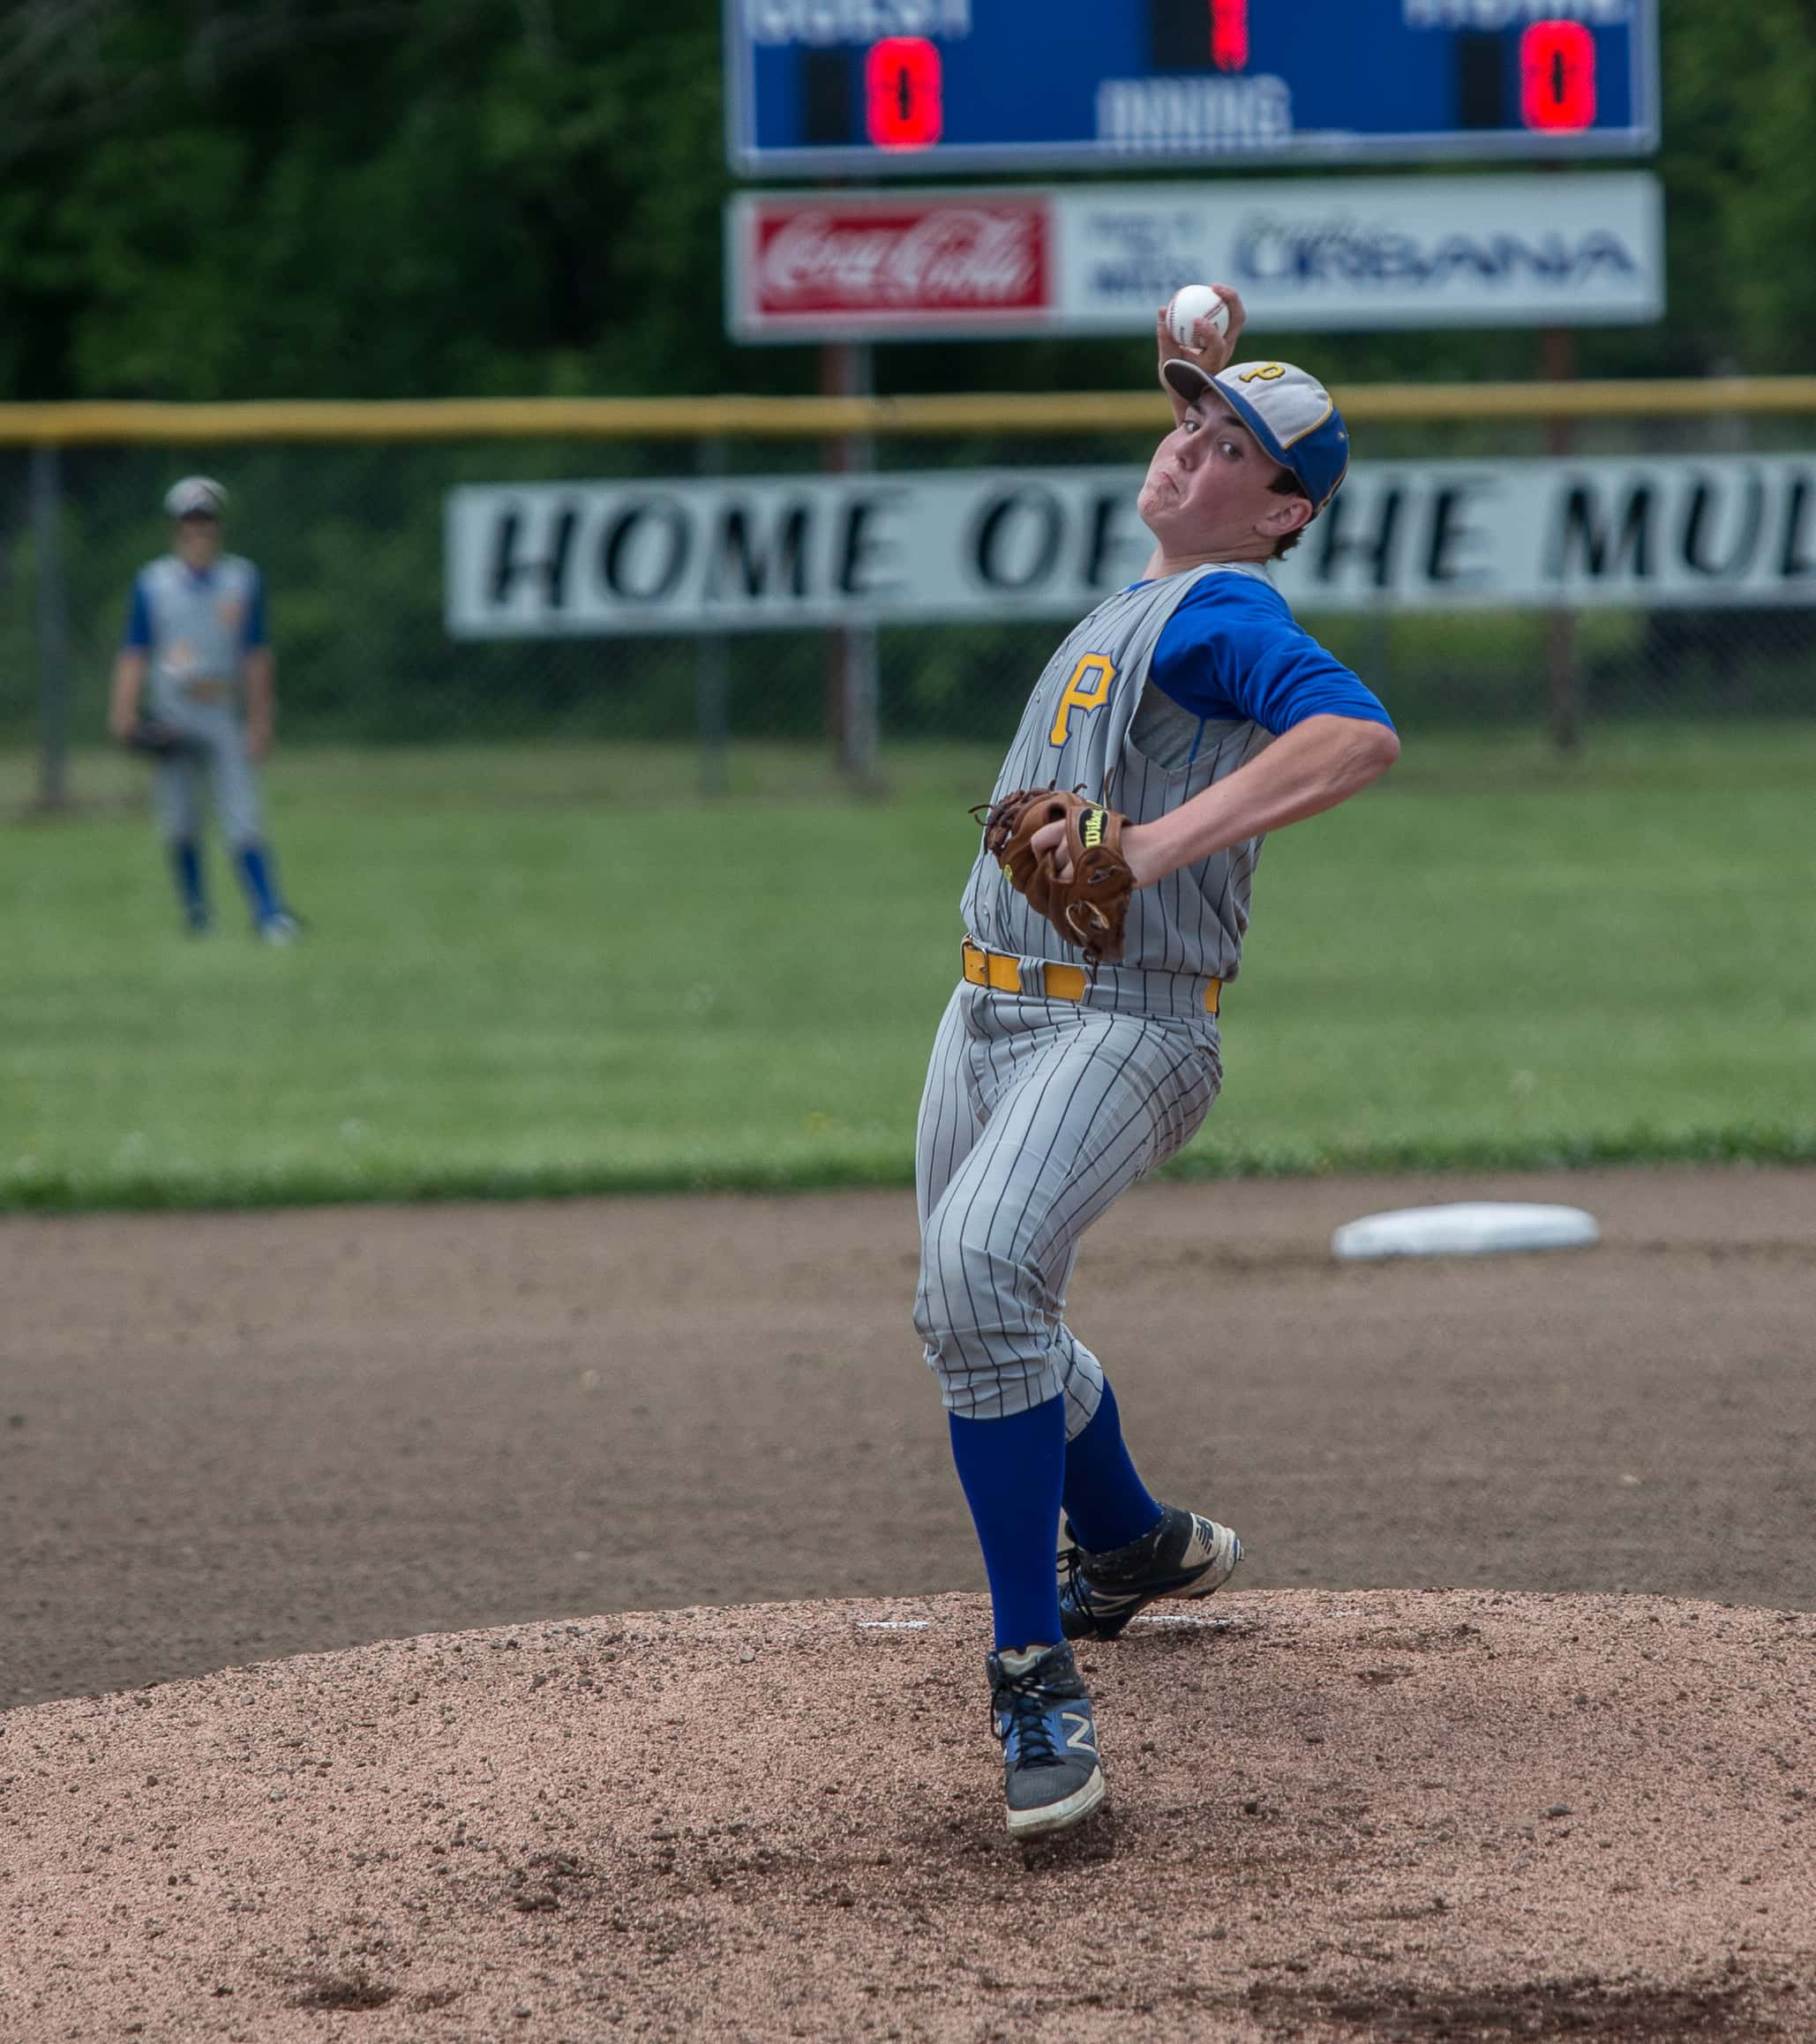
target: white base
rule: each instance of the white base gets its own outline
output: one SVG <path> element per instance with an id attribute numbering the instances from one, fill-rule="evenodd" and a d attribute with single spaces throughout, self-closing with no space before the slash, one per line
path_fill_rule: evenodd
<path id="1" fill-rule="evenodd" d="M 1391 1211 L 1365 1217 L 1339 1227 L 1332 1235 L 1332 1252 L 1339 1260 L 1371 1260 L 1399 1256 L 1485 1254 L 1590 1247 L 1601 1239 L 1598 1225 L 1591 1214 L 1573 1207 L 1513 1202 L 1461 1202 Z"/>

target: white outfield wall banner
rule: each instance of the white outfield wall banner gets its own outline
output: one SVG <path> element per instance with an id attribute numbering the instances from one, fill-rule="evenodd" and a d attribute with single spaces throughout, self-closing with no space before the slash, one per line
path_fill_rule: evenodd
<path id="1" fill-rule="evenodd" d="M 456 639 L 719 633 L 844 624 L 1077 618 L 1141 573 L 1152 543 L 1135 513 L 1139 469 L 1102 467 L 880 473 L 876 475 L 460 487 L 446 498 L 446 622 Z M 1362 463 L 1277 573 L 1280 589 L 1302 610 L 1816 605 L 1816 453 L 1802 455 Z"/>
<path id="2" fill-rule="evenodd" d="M 1566 173 L 921 190 L 884 192 L 747 192 L 727 201 L 724 232 L 726 327 L 739 340 L 769 341 L 1141 333 L 1181 284 L 1217 280 L 1237 287 L 1255 332 L 1653 323 L 1663 315 L 1663 203 L 1659 179 L 1645 170 Z"/>

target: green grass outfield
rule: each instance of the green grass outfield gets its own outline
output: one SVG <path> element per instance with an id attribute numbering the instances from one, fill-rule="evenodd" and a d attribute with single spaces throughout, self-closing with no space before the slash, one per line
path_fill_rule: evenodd
<path id="1" fill-rule="evenodd" d="M 31 761 L 0 759 L 0 1206 L 62 1209 L 907 1181 L 915 1105 L 933 1028 L 956 974 L 957 898 L 976 839 L 965 807 L 987 791 L 994 757 L 964 750 L 896 753 L 885 797 L 853 805 L 806 752 L 739 749 L 728 799 L 700 803 L 685 751 L 517 748 L 413 753 L 290 752 L 270 775 L 276 844 L 311 935 L 291 952 L 253 944 L 216 861 L 222 927 L 203 942 L 180 937 L 131 761 L 79 757 L 75 817 L 24 820 Z M 1349 807 L 1277 836 L 1261 864 L 1245 975 L 1227 999 L 1225 1097 L 1176 1169 L 1189 1174 L 1704 1157 L 1816 1158 L 1816 725 L 1597 732 L 1585 759 L 1557 760 L 1534 738 L 1412 739 L 1394 774 Z"/>

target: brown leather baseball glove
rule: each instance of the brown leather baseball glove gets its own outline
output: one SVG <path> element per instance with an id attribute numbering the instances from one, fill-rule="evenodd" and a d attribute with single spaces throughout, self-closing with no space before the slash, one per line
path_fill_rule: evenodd
<path id="1" fill-rule="evenodd" d="M 1051 787 L 1016 791 L 972 811 L 983 823 L 986 850 L 1000 863 L 1006 878 L 1067 941 L 1081 948 L 1093 965 L 1121 958 L 1126 917 L 1135 885 L 1134 874 L 1120 847 L 1127 820 L 1122 813 L 1089 802 L 1080 794 Z M 1063 821 L 1065 837 L 1054 850 L 1037 855 L 1031 845 L 1033 835 L 1047 824 Z M 1069 863 L 1071 876 L 1062 881 L 1059 872 Z"/>
<path id="2" fill-rule="evenodd" d="M 154 717 L 140 716 L 121 741 L 126 751 L 146 757 L 158 759 L 199 756 L 199 748 L 195 740 L 181 730 Z"/>

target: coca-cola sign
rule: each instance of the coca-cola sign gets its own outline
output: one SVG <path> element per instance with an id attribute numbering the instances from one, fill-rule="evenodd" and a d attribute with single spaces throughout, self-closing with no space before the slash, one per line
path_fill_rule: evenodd
<path id="1" fill-rule="evenodd" d="M 741 272 L 734 286 L 742 326 L 771 333 L 799 324 L 817 333 L 845 326 L 953 330 L 1038 319 L 1050 309 L 1053 270 L 1051 228 L 1044 196 L 996 202 L 920 200 L 915 203 L 758 198 L 747 206 L 733 230 L 740 238 Z"/>

